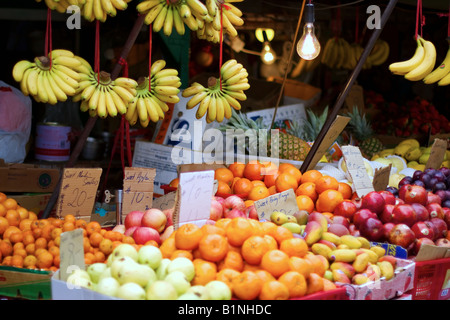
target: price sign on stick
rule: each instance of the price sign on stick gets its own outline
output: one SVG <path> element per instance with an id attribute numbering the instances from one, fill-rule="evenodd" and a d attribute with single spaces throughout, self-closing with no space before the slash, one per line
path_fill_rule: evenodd
<path id="1" fill-rule="evenodd" d="M 385 190 L 389 183 L 390 172 L 391 170 L 392 164 L 389 164 L 389 166 L 384 167 L 380 169 L 376 169 L 374 174 L 373 183 L 373 187 L 375 191 L 380 191 Z"/>
<path id="2" fill-rule="evenodd" d="M 182 225 L 188 223 L 193 223 L 199 226 L 204 225 L 210 216 L 210 212 L 214 180 L 214 173 L 213 169 L 208 171 L 201 171 L 180 173 L 180 179 L 177 191 L 177 199 L 173 216 L 174 228 L 177 229 Z"/>
<path id="3" fill-rule="evenodd" d="M 374 187 L 367 173 L 365 166 L 364 161 L 359 148 L 352 146 L 343 146 L 342 148 L 345 164 L 346 162 L 347 169 L 352 181 L 357 194 L 360 198 L 372 191 L 374 191 Z"/>
<path id="4" fill-rule="evenodd" d="M 176 196 L 176 191 L 175 191 L 154 199 L 152 206 L 154 208 L 156 208 L 162 210 L 170 209 L 174 208 L 175 204 Z"/>
<path id="5" fill-rule="evenodd" d="M 447 149 L 447 141 L 445 140 L 439 139 L 435 139 L 435 140 L 431 148 L 430 155 L 428 160 L 425 166 L 426 170 L 428 168 L 439 169 L 444 159 L 445 154 Z"/>
<path id="6" fill-rule="evenodd" d="M 66 215 L 71 214 L 79 218 L 89 221 L 92 213 L 102 170 L 101 168 L 65 168 L 63 173 L 60 192 L 56 212 L 58 217 L 62 218 Z"/>
<path id="7" fill-rule="evenodd" d="M 156 173 L 156 169 L 152 168 L 126 167 L 123 185 L 122 215 L 123 222 L 128 213 L 132 211 L 144 211 L 152 208 L 153 195 L 154 181 Z"/>
<path id="8" fill-rule="evenodd" d="M 289 190 L 278 193 L 275 194 L 263 199 L 255 201 L 254 203 L 259 219 L 264 219 L 269 220 L 272 213 L 276 211 L 285 213 L 287 215 L 293 215 L 299 209 L 293 189 L 289 189 Z"/>
<path id="9" fill-rule="evenodd" d="M 80 228 L 72 231 L 68 231 L 61 234 L 60 239 L 60 279 L 66 281 L 68 277 L 74 270 L 78 269 L 85 270 L 84 252 L 83 241 L 83 230 Z"/>

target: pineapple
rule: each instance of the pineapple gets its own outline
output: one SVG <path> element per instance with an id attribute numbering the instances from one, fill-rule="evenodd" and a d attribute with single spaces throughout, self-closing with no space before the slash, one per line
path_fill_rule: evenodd
<path id="1" fill-rule="evenodd" d="M 360 114 L 358 107 L 354 106 L 353 108 L 353 112 L 348 112 L 346 115 L 351 119 L 349 123 L 349 128 L 351 133 L 356 140 L 363 156 L 369 159 L 374 155 L 384 149 L 382 142 L 377 138 L 373 136 L 374 134 L 370 121 L 366 120 L 365 114 Z"/>
<path id="2" fill-rule="evenodd" d="M 279 146 L 278 152 L 280 158 L 289 160 L 304 161 L 311 147 L 303 140 L 291 134 L 279 131 Z M 265 129 L 262 123 L 262 118 L 258 118 L 257 120 L 253 120 L 240 112 L 238 114 L 234 109 L 232 116 L 227 123 L 218 128 L 219 130 L 224 131 L 228 129 L 241 129 L 245 131 L 248 129 L 254 129 L 256 133 L 260 129 Z M 255 154 L 258 147 L 257 143 L 253 143 L 247 147 L 250 153 Z M 268 139 L 269 138 L 267 147 L 268 155 L 270 157 L 271 146 L 272 140 L 270 136 L 270 130 Z M 258 139 L 253 139 L 253 141 L 258 141 Z"/>
<path id="3" fill-rule="evenodd" d="M 328 114 L 328 107 L 326 107 L 321 115 L 317 115 L 310 109 L 307 110 L 307 119 L 303 122 L 301 126 L 299 122 L 290 120 L 290 124 L 291 128 L 286 131 L 290 134 L 300 138 L 306 141 L 313 142 L 316 138 L 321 130 L 327 118 Z"/>

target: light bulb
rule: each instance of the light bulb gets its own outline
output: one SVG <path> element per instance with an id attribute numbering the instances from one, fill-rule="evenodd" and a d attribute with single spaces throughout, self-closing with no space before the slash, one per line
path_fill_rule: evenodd
<path id="1" fill-rule="evenodd" d="M 303 30 L 304 30 L 303 34 L 297 44 L 297 51 L 301 58 L 308 60 L 313 60 L 319 55 L 321 48 L 320 44 L 314 32 L 314 23 L 306 23 Z"/>
<path id="2" fill-rule="evenodd" d="M 269 65 L 273 64 L 276 60 L 276 54 L 274 50 L 271 47 L 269 43 L 270 42 L 265 42 L 263 46 L 263 49 L 261 53 L 261 59 L 265 64 Z"/>

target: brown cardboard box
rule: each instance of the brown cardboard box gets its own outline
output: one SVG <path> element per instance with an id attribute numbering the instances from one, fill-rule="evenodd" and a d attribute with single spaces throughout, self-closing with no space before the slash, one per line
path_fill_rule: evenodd
<path id="1" fill-rule="evenodd" d="M 15 195 L 11 195 L 7 194 L 7 196 L 16 200 L 20 206 L 24 207 L 29 211 L 35 212 L 38 216 L 41 216 L 47 205 L 51 197 L 51 193 L 43 193 L 39 194 L 31 194 Z M 53 208 L 49 216 L 55 216 L 55 208 Z"/>
<path id="2" fill-rule="evenodd" d="M 36 165 L 26 164 L 7 164 L 0 158 L 0 192 L 36 192 L 43 193 L 52 192 L 57 185 L 60 173 L 59 169 L 54 169 L 42 168 Z"/>

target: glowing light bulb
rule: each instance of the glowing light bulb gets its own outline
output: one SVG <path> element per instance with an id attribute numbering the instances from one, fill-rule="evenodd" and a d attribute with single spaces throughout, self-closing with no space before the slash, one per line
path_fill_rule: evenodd
<path id="1" fill-rule="evenodd" d="M 269 42 L 264 42 L 263 49 L 261 53 L 261 59 L 265 64 L 269 65 L 273 64 L 276 60 L 276 54 L 275 52 L 270 45 Z"/>
<path id="2" fill-rule="evenodd" d="M 301 57 L 306 60 L 313 60 L 319 55 L 321 48 L 320 44 L 315 34 L 314 19 L 314 6 L 311 4 L 307 4 L 305 8 L 305 24 L 303 30 L 303 34 L 297 44 L 297 51 L 300 56 Z"/>

